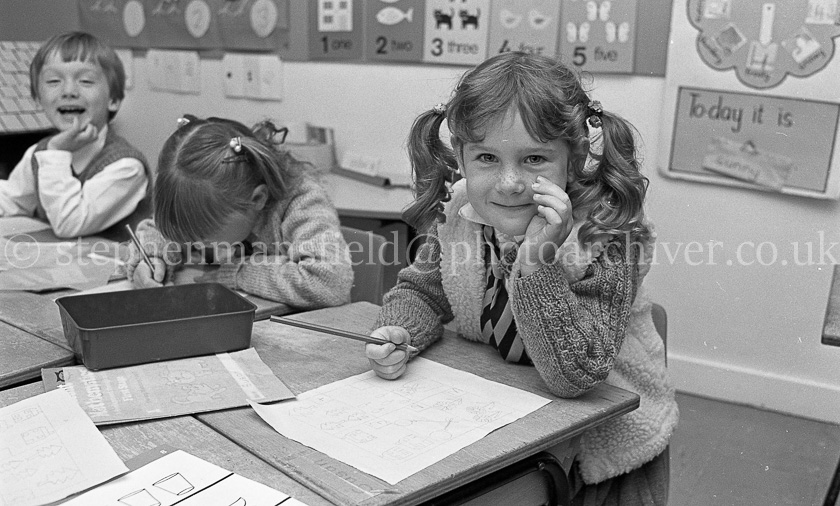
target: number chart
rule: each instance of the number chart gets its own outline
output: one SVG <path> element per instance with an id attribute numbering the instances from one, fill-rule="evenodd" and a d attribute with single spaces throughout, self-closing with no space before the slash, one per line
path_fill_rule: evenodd
<path id="1" fill-rule="evenodd" d="M 667 0 L 426 0 L 77 0 L 81 29 L 96 34 L 114 46 L 141 49 L 180 49 L 272 52 L 288 61 L 343 61 L 396 62 L 472 66 L 499 52 L 518 51 L 561 57 L 579 69 L 597 73 L 637 73 L 645 75 L 664 75 L 671 3 Z M 801 38 L 786 44 L 799 44 L 801 59 L 811 58 L 810 39 Z M 815 7 L 809 10 L 811 18 L 827 15 Z M 655 12 L 657 16 L 637 16 L 637 11 Z M 716 0 L 696 0 L 711 5 Z M 646 34 L 637 41 L 637 32 Z"/>

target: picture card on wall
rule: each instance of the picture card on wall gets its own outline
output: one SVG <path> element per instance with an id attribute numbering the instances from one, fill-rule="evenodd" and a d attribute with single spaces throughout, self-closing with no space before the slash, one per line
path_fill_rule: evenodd
<path id="1" fill-rule="evenodd" d="M 432 63 L 475 65 L 487 58 L 488 25 L 491 13 L 490 0 L 463 0 L 459 2 L 451 2 L 447 0 L 427 0 L 425 18 L 423 61 Z"/>
<path id="2" fill-rule="evenodd" d="M 423 55 L 424 15 L 425 0 L 398 0 L 384 4 L 381 0 L 366 0 L 366 32 L 365 49 L 368 60 L 379 61 L 421 62 Z"/>
<path id="3" fill-rule="evenodd" d="M 363 5 L 361 0 L 314 0 L 307 3 L 309 10 L 309 58 L 313 60 L 361 60 L 363 53 Z"/>
<path id="4" fill-rule="evenodd" d="M 81 30 L 94 34 L 113 47 L 140 48 L 147 48 L 149 44 L 148 32 L 146 22 L 147 17 L 146 6 L 141 0 L 78 0 L 78 11 Z"/>
<path id="5" fill-rule="evenodd" d="M 492 0 L 492 15 L 489 19 L 489 53 L 494 54 L 509 51 L 520 51 L 551 56 L 556 54 L 560 10 L 561 3 L 553 0 Z"/>
<path id="6" fill-rule="evenodd" d="M 201 90 L 200 71 L 200 62 L 197 51 L 182 51 L 148 50 L 147 57 L 148 75 L 150 87 L 155 90 L 182 93 L 199 94 Z"/>
<path id="7" fill-rule="evenodd" d="M 627 0 L 619 1 L 605 0 L 597 1 L 591 0 L 586 2 L 581 1 L 563 2 L 561 18 L 559 53 L 565 60 L 586 71 L 604 73 L 633 73 L 636 38 L 637 6 L 636 0 Z"/>
<path id="8" fill-rule="evenodd" d="M 218 4 L 209 0 L 153 0 L 147 3 L 146 21 L 150 41 L 154 47 L 161 48 L 184 49 L 215 49 L 221 47 L 221 41 L 219 36 L 214 6 Z"/>
<path id="9" fill-rule="evenodd" d="M 289 0 L 213 0 L 219 5 L 216 11 L 216 20 L 223 49 L 231 50 L 276 51 L 282 49 L 288 49 L 289 41 Z"/>

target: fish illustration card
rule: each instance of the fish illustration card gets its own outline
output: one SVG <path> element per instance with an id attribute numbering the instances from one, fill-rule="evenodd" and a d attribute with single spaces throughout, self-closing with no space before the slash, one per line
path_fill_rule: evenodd
<path id="1" fill-rule="evenodd" d="M 489 53 L 493 54 L 511 51 L 519 51 L 550 56 L 555 56 L 558 43 L 557 37 L 559 28 L 560 2 L 553 0 L 493 0 L 490 19 L 489 40 Z"/>
<path id="2" fill-rule="evenodd" d="M 277 51 L 281 49 L 287 49 L 289 44 L 289 0 L 214 0 L 214 11 L 222 47 L 227 50 L 270 51 Z"/>
<path id="3" fill-rule="evenodd" d="M 110 45 L 114 47 L 147 48 L 149 44 L 148 32 L 146 28 L 146 10 L 144 4 L 139 0 L 78 0 L 78 8 L 80 28 L 84 31 L 95 34 Z"/>
<path id="4" fill-rule="evenodd" d="M 365 50 L 367 59 L 374 61 L 387 61 L 420 62 L 423 57 L 424 16 L 425 0 L 366 0 L 366 21 Z"/>
<path id="5" fill-rule="evenodd" d="M 559 52 L 562 57 L 582 70 L 601 73 L 632 73 L 634 68 L 637 16 L 637 0 L 576 0 L 562 3 Z"/>
<path id="6" fill-rule="evenodd" d="M 457 2 L 446 0 L 427 0 L 425 16 L 423 62 L 465 65 L 475 65 L 487 58 L 488 50 L 487 46 L 488 38 L 489 20 L 491 13 L 490 0 L 464 0 Z"/>
<path id="7" fill-rule="evenodd" d="M 246 406 L 250 402 L 270 402 L 292 398 L 293 394 L 260 358 L 252 347 L 241 351 L 96 371 L 90 371 L 83 366 L 43 369 L 42 376 L 46 389 L 61 388 L 70 393 L 96 425 L 175 416 Z"/>
<path id="8" fill-rule="evenodd" d="M 309 57 L 313 60 L 361 60 L 363 53 L 363 28 L 362 23 L 363 5 L 361 0 L 314 0 L 314 9 L 310 4 L 309 21 Z"/>
<path id="9" fill-rule="evenodd" d="M 303 504 L 299 502 L 289 502 L 290 497 L 286 494 L 227 470 L 186 452 L 179 450 L 170 451 L 162 450 L 164 455 L 131 472 L 67 501 L 63 506 L 78 506 L 95 504 L 102 506 L 170 506 L 176 504 L 183 506 L 269 506 Z M 161 452 L 157 447 L 154 452 Z"/>
<path id="10" fill-rule="evenodd" d="M 146 22 L 150 40 L 154 42 L 154 47 L 177 49 L 218 49 L 221 45 L 216 19 L 216 8 L 219 2 L 208 0 L 152 0 L 146 3 Z"/>
<path id="11" fill-rule="evenodd" d="M 126 467 L 105 439 L 78 405 L 65 391 L 51 391 L 18 402 L 0 409 L 0 504 L 20 506 L 40 505 L 61 499 L 104 482 L 127 471 Z"/>

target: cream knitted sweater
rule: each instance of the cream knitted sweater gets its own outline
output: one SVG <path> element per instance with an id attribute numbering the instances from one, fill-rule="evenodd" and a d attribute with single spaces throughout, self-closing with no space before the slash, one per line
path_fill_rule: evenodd
<path id="1" fill-rule="evenodd" d="M 315 309 L 348 303 L 353 282 L 353 272 L 348 249 L 342 235 L 336 211 L 324 189 L 309 176 L 303 175 L 283 200 L 276 202 L 265 209 L 248 237 L 254 247 L 254 254 L 249 258 L 221 264 L 217 270 L 218 281 L 227 286 L 300 309 Z M 180 246 L 166 241 L 150 218 L 140 223 L 137 229 L 138 238 L 149 255 L 163 258 L 171 271 L 184 261 Z M 134 265 L 127 265 L 128 276 L 131 280 L 139 256 L 131 255 Z"/>
<path id="2" fill-rule="evenodd" d="M 518 330 L 528 354 L 550 390 L 559 397 L 576 397 L 603 381 L 640 394 L 641 401 L 639 409 L 584 433 L 580 457 L 582 475 L 586 483 L 596 483 L 638 468 L 664 451 L 678 420 L 678 411 L 665 366 L 664 346 L 653 325 L 650 311 L 651 303 L 641 284 L 650 262 L 628 261 L 624 245 L 618 240 L 588 250 L 577 243 L 577 227 L 558 253 L 558 261 L 525 278 L 519 278 L 515 268 L 508 286 Z M 459 335 L 472 341 L 484 341 L 480 328 L 485 271 L 481 225 L 461 218 L 457 211 L 467 203 L 465 188 L 462 180 L 454 185 L 452 199 L 445 204 L 446 220 L 418 251 L 415 263 L 401 272 L 398 285 L 386 295 L 377 325 L 398 325 L 409 329 L 413 345 L 422 351 L 442 335 L 444 323 L 454 320 Z M 643 254 L 649 259 L 653 245 L 648 243 Z"/>

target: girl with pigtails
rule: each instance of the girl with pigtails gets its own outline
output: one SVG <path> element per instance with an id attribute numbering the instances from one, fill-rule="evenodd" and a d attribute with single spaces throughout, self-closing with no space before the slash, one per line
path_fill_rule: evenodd
<path id="1" fill-rule="evenodd" d="M 343 239 L 337 214 L 325 191 L 301 169 L 302 164 L 276 146 L 279 132 L 271 122 L 265 121 L 250 129 L 236 121 L 219 118 L 202 119 L 187 116 L 178 120 L 179 127 L 166 141 L 159 156 L 154 197 L 154 218 L 141 222 L 136 229 L 138 238 L 155 269 L 148 268 L 135 244 L 131 244 L 126 274 L 136 287 L 150 287 L 170 283 L 175 268 L 188 261 L 216 264 L 196 281 L 215 282 L 300 309 L 312 309 L 349 303 L 353 274 L 347 246 Z"/>
<path id="2" fill-rule="evenodd" d="M 570 474 L 575 504 L 658 505 L 667 503 L 669 470 L 666 450 L 679 415 L 666 369 L 664 346 L 652 323 L 650 300 L 642 285 L 652 257 L 654 234 L 643 213 L 647 180 L 640 172 L 632 126 L 588 97 L 576 72 L 552 58 L 510 51 L 490 58 L 463 76 L 449 101 L 419 115 L 412 128 L 408 144 L 417 195 L 404 217 L 426 236 L 413 264 L 401 271 L 397 285 L 386 294 L 373 336 L 392 341 L 383 345 L 366 344 L 366 354 L 377 376 L 393 380 L 404 374 L 411 356 L 394 345 L 406 342 L 420 352 L 442 336 L 443 324 L 453 321 L 460 337 L 494 346 L 503 360 L 535 367 L 551 392 L 563 398 L 578 397 L 603 381 L 640 394 L 640 408 L 585 433 Z M 449 128 L 451 148 L 438 137 L 444 120 Z"/>

